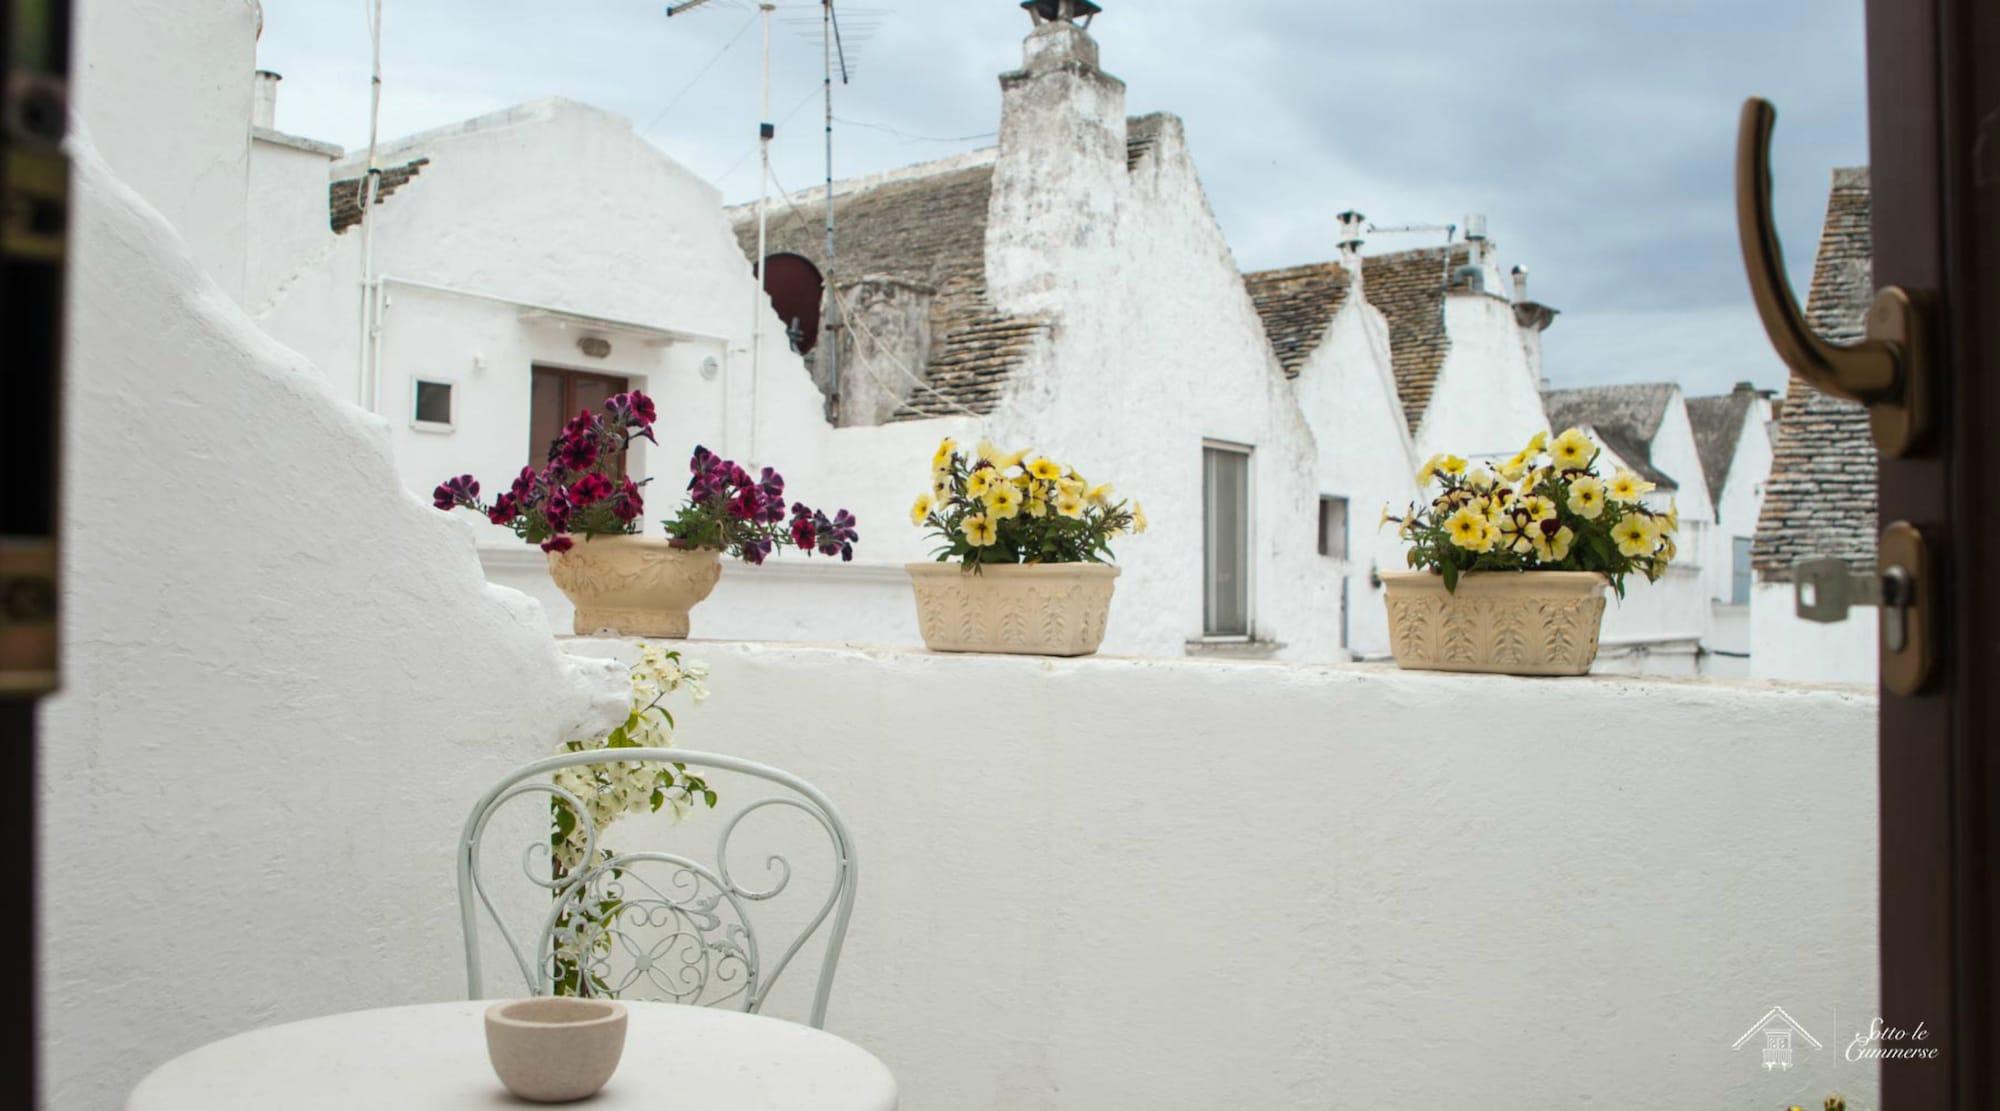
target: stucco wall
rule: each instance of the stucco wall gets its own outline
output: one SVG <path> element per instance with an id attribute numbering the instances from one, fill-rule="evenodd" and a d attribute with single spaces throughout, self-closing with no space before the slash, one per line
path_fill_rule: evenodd
<path id="1" fill-rule="evenodd" d="M 620 670 L 559 655 L 531 601 L 483 581 L 469 530 L 398 488 L 384 426 L 334 399 L 310 364 L 261 333 L 190 255 L 173 229 L 81 143 L 77 147 L 68 361 L 63 691 L 42 708 L 42 991 L 46 1100 L 55 1109 L 113 1108 L 144 1072 L 169 1056 L 250 1027 L 340 1010 L 449 997 L 458 990 L 451 848 L 472 786 L 617 718 L 626 693 Z"/>
<path id="2" fill-rule="evenodd" d="M 1857 683 L 1873 688 L 1878 678 L 1878 611 L 1872 607 L 1853 608 L 1845 621 L 1828 624 L 1805 621 L 1797 616 L 1792 582 L 1771 583 L 1759 580 L 1753 585 L 1751 603 L 1751 674 L 1759 678 L 1832 683 Z"/>
<path id="3" fill-rule="evenodd" d="M 179 229 L 201 229 L 189 238 L 189 248 L 203 271 L 234 296 L 242 293 L 245 271 L 252 79 L 259 14 L 257 0 L 122 0 L 75 5 L 74 109 L 107 163 Z"/>
<path id="4" fill-rule="evenodd" d="M 684 721 L 680 742 L 770 761 L 813 779 L 841 806 L 856 835 L 862 875 L 856 921 L 832 999 L 829 1028 L 873 1050 L 895 1071 L 909 1110 L 1368 1107 L 1780 1107 L 1838 1090 L 1857 1108 L 1875 1105 L 1876 1070 L 1838 1057 L 1876 1008 L 1875 703 L 1863 694 L 1739 683 L 1443 676 L 1381 668 L 1098 658 L 1074 661 L 692 642 L 686 648 L 712 663 L 713 698 Z M 1778 1003 L 1826 1044 L 1780 1076 L 1731 1042 Z M 769 728 L 771 691 L 853 729 Z M 579 642 L 574 652 L 619 651 L 615 643 Z M 684 829 L 703 848 L 713 826 Z"/>

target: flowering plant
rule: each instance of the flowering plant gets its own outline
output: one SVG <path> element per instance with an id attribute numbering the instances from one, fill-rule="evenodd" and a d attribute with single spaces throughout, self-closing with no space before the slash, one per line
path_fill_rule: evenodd
<path id="1" fill-rule="evenodd" d="M 1112 562 L 1111 539 L 1116 535 L 1145 532 L 1147 520 L 1140 503 L 1114 500 L 1110 483 L 1092 485 L 1074 469 L 1028 451 L 1005 452 L 982 440 L 974 457 L 960 454 L 953 439 L 943 439 L 933 458 L 931 491 L 918 497 L 911 511 L 911 522 L 927 529 L 941 542 L 935 557 L 941 562 L 956 559 L 973 568 L 983 564 Z"/>
<path id="2" fill-rule="evenodd" d="M 1676 555 L 1677 508 L 1659 512 L 1644 506 L 1641 499 L 1655 485 L 1622 468 L 1607 483 L 1593 469 L 1602 451 L 1582 430 L 1571 428 L 1552 440 L 1538 432 L 1518 454 L 1492 466 L 1472 466 L 1456 455 L 1433 455 L 1416 475 L 1420 490 L 1428 492 L 1435 481 L 1441 490 L 1427 505 L 1412 504 L 1406 516 L 1392 516 L 1384 506 L 1382 523 L 1398 522 L 1400 535 L 1412 543 L 1407 557 L 1410 567 L 1437 571 L 1451 592 L 1463 572 L 1560 570 L 1604 573 L 1622 599 L 1626 574 L 1636 572 L 1656 581 Z"/>
<path id="3" fill-rule="evenodd" d="M 786 510 L 784 478 L 768 466 L 755 477 L 739 465 L 697 445 L 691 457 L 688 498 L 675 517 L 664 522 L 667 534 L 681 547 L 718 550 L 758 565 L 778 546 L 790 544 L 809 554 L 815 551 L 851 562 L 858 537 L 856 517 L 843 508 L 831 517 L 796 501 Z"/>
<path id="4" fill-rule="evenodd" d="M 689 773 L 685 765 L 614 760 L 559 769 L 552 775 L 553 785 L 578 799 L 589 819 L 588 827 L 560 795 L 551 801 L 550 856 L 559 899 L 564 894 L 560 882 L 584 867 L 590 826 L 597 830 L 596 862 L 600 865 L 613 854 L 601 845 L 607 828 L 625 814 L 667 810 L 677 821 L 700 803 L 713 810 L 719 797 L 702 777 Z M 602 736 L 566 742 L 562 751 L 607 750 L 672 746 L 675 721 L 664 702 L 684 689 L 696 705 L 707 698 L 707 665 L 683 658 L 680 652 L 641 643 L 639 661 L 629 669 L 630 701 L 625 722 Z M 612 935 L 607 925 L 620 906 L 612 895 L 596 901 L 580 900 L 573 909 L 565 909 L 557 924 L 555 995 L 581 994 L 585 947 L 608 948 Z M 609 987 L 593 974 L 590 994 L 611 995 Z"/>
<path id="5" fill-rule="evenodd" d="M 462 474 L 439 485 L 434 492 L 434 506 L 446 511 L 462 507 L 480 511 L 494 524 L 510 527 L 523 541 L 540 546 L 544 552 L 564 552 L 573 546 L 570 532 L 590 537 L 636 533 L 643 506 L 640 485 L 621 473 L 618 461 L 632 440 L 642 437 L 654 442 L 655 405 L 647 395 L 634 391 L 607 398 L 603 414 L 582 410 L 566 424 L 561 435 L 551 443 L 544 467 L 524 466 L 506 493 L 500 494 L 490 506 L 480 501 L 480 485 L 471 474 Z"/>

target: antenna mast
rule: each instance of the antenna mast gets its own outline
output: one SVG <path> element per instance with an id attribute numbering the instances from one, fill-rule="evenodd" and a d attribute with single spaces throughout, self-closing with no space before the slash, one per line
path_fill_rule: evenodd
<path id="1" fill-rule="evenodd" d="M 848 79 L 845 54 L 839 39 L 839 26 L 833 0 L 822 0 L 822 18 L 825 145 L 825 209 L 824 282 L 828 317 L 825 322 L 830 414 L 837 423 L 842 389 L 839 364 L 840 336 L 844 326 L 836 291 L 836 222 L 834 198 L 833 139 L 833 69 L 838 57 L 843 85 Z"/>

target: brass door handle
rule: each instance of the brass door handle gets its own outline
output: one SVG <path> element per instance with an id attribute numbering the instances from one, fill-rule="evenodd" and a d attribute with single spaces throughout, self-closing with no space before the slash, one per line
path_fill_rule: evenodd
<path id="1" fill-rule="evenodd" d="M 1873 437 L 1880 452 L 1893 458 L 1910 455 L 1927 441 L 1932 425 L 1927 308 L 1922 298 L 1893 285 L 1880 290 L 1866 316 L 1866 337 L 1852 344 L 1834 343 L 1817 334 L 1806 320 L 1790 287 L 1771 210 L 1770 139 L 1777 113 L 1768 101 L 1753 97 L 1745 102 L 1740 119 L 1736 163 L 1736 198 L 1739 235 L 1751 291 L 1762 323 L 1775 349 L 1794 374 L 1821 392 L 1862 403 L 1869 408 Z"/>

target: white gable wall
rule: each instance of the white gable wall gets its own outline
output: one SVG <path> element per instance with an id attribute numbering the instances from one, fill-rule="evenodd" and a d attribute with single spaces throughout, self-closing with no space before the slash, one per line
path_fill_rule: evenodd
<path id="1" fill-rule="evenodd" d="M 1093 166 L 1079 177 L 1114 202 L 1116 218 L 1108 230 L 1086 205 L 1067 205 L 1044 177 L 1042 203 L 1030 208 L 1011 200 L 1027 191 L 1007 186 L 1010 173 L 1025 179 L 1042 172 L 1032 149 L 1002 147 L 988 232 L 991 295 L 1002 310 L 1046 312 L 1056 320 L 1049 356 L 1020 371 L 1008 401 L 990 421 L 995 438 L 1020 446 L 1031 443 L 1145 504 L 1153 528 L 1116 546 L 1122 566 L 1105 651 L 1178 655 L 1203 634 L 1203 444 L 1208 440 L 1251 446 L 1253 638 L 1280 645 L 1283 655 L 1327 660 L 1340 652 L 1339 576 L 1316 555 L 1318 481 L 1313 440 L 1265 337 L 1234 260 L 1211 213 L 1177 119 L 1160 120 L 1158 140 L 1136 169 L 1126 172 L 1123 103 L 1108 101 L 1107 85 L 1093 84 L 1092 100 L 1078 107 L 1118 133 L 1115 149 L 1093 152 L 1117 170 L 1106 187 Z M 1020 262 L 1022 243 L 1063 243 L 1064 264 L 1034 275 Z M 1028 142 L 1059 141 L 1061 128 L 1021 131 Z"/>
<path id="2" fill-rule="evenodd" d="M 1445 324 L 1450 343 L 1429 403 L 1414 435 L 1419 459 L 1443 451 L 1471 458 L 1507 457 L 1518 451 L 1534 433 L 1548 427 L 1537 378 L 1521 341 L 1510 301 L 1484 293 L 1455 292 L 1445 296 Z"/>
<path id="3" fill-rule="evenodd" d="M 1377 528 L 1383 504 L 1400 516 L 1416 493 L 1413 477 L 1418 465 L 1394 385 L 1385 320 L 1365 299 L 1351 293 L 1329 324 L 1327 334 L 1293 380 L 1296 397 L 1316 442 L 1317 493 L 1349 498 L 1349 559 L 1333 569 L 1345 579 L 1348 649 L 1366 657 L 1389 652 L 1386 610 L 1374 571 L 1403 569 L 1405 546 L 1393 528 Z"/>

